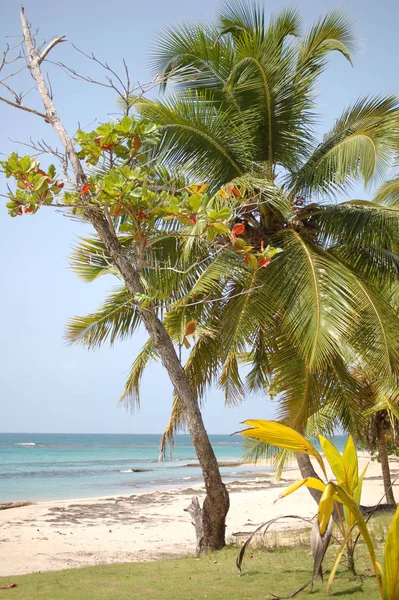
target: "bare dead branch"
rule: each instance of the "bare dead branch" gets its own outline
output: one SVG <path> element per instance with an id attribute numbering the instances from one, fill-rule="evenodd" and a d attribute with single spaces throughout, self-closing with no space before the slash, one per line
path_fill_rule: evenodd
<path id="1" fill-rule="evenodd" d="M 27 65 L 25 63 L 24 66 L 19 69 L 16 71 L 12 73 L 11 73 L 2 79 L 3 82 L 14 77 L 23 71 L 27 69 Z"/>
<path id="2" fill-rule="evenodd" d="M 11 101 L 4 97 L 0 96 L 0 101 L 19 109 L 36 115 L 46 120 L 47 122 L 48 118 L 47 115 L 29 107 L 23 105 L 16 102 Z"/>
<path id="3" fill-rule="evenodd" d="M 8 59 L 8 56 L 10 52 L 11 52 L 23 43 L 23 39 L 21 42 L 12 47 L 11 48 L 9 44 L 7 44 L 0 62 L 0 72 L 4 67 L 5 66 L 11 64 L 23 58 L 23 54 L 21 50 L 14 58 Z"/>
<path id="4" fill-rule="evenodd" d="M 108 88 L 114 88 L 109 83 L 105 83 L 94 79 L 92 77 L 83 75 L 79 73 L 70 67 L 61 62 L 47 61 L 61 68 L 67 72 L 71 77 L 72 79 L 76 80 L 85 81 L 89 83 L 97 85 Z"/>
<path id="5" fill-rule="evenodd" d="M 53 100 L 54 96 L 51 82 L 49 76 L 48 72 L 47 75 L 47 80 L 49 91 L 50 98 Z"/>
<path id="6" fill-rule="evenodd" d="M 160 80 L 153 80 L 144 84 L 136 83 L 132 86 L 129 70 L 126 62 L 123 58 L 124 79 L 107 63 L 100 60 L 92 53 L 88 54 L 73 44 L 75 50 L 89 60 L 94 62 L 110 74 L 105 77 L 105 80 L 101 81 L 90 76 L 81 74 L 74 69 L 61 62 L 56 62 L 48 61 L 61 68 L 70 75 L 71 79 L 83 81 L 113 90 L 120 98 L 124 106 L 124 114 L 128 114 L 132 107 L 132 97 L 139 98 L 153 88 L 159 85 Z"/>
<path id="7" fill-rule="evenodd" d="M 5 83 L 2 81 L 0 81 L 0 85 L 1 85 L 6 88 L 9 92 L 14 98 L 15 99 L 15 103 L 20 104 L 21 104 L 22 98 L 22 94 L 19 94 L 9 86 Z"/>
<path id="8" fill-rule="evenodd" d="M 65 35 L 63 35 L 51 41 L 45 49 L 40 55 L 38 61 L 39 66 L 45 59 L 49 53 L 54 47 L 60 43 L 66 42 Z"/>
<path id="9" fill-rule="evenodd" d="M 28 67 L 36 84 L 44 106 L 46 111 L 46 118 L 50 123 L 57 134 L 64 148 L 73 169 L 76 179 L 77 184 L 81 185 L 87 180 L 82 166 L 78 157 L 72 141 L 58 115 L 43 75 L 40 68 L 40 57 L 36 50 L 30 27 L 26 18 L 23 6 L 20 12 L 24 38 L 28 54 Z"/>

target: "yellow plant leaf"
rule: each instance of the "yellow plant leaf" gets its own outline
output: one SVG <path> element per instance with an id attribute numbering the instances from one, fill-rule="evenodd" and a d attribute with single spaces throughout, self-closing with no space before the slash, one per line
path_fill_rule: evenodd
<path id="1" fill-rule="evenodd" d="M 348 438 L 343 454 L 343 462 L 345 470 L 346 482 L 346 490 L 351 496 L 358 483 L 358 460 L 356 447 L 353 440 L 351 434 Z"/>
<path id="2" fill-rule="evenodd" d="M 345 471 L 342 456 L 332 442 L 320 434 L 318 435 L 321 447 L 330 466 L 339 484 L 342 485 L 345 481 Z"/>
<path id="3" fill-rule="evenodd" d="M 364 518 L 360 511 L 359 507 L 351 496 L 340 486 L 336 486 L 336 493 L 346 507 L 353 513 L 359 530 L 367 546 L 376 577 L 379 588 L 382 596 L 381 582 L 380 579 L 378 563 L 377 562 L 374 547 Z"/>
<path id="4" fill-rule="evenodd" d="M 308 477 L 293 484 L 287 487 L 280 495 L 277 499 L 278 500 L 289 495 L 294 492 L 298 489 L 303 486 L 321 491 L 322 493 L 327 485 L 320 480 L 312 477 Z"/>
<path id="5" fill-rule="evenodd" d="M 327 477 L 324 463 L 321 456 L 314 446 L 299 433 L 293 429 L 276 421 L 256 420 L 247 420 L 242 423 L 247 425 L 251 428 L 238 432 L 247 437 L 254 438 L 275 446 L 311 456 L 315 458 L 320 466 L 325 476 Z"/>
<path id="6" fill-rule="evenodd" d="M 195 184 L 187 186 L 186 185 L 186 190 L 191 194 L 203 194 L 208 188 L 208 184 L 204 183 L 200 183 L 202 184 Z"/>
<path id="7" fill-rule="evenodd" d="M 357 505 L 360 505 L 363 482 L 364 477 L 370 463 L 367 463 L 364 468 L 360 476 L 359 475 L 358 483 L 353 492 L 353 497 Z"/>
<path id="8" fill-rule="evenodd" d="M 387 535 L 384 550 L 383 586 L 384 594 L 384 599 L 397 599 L 399 594 L 399 507 L 398 507 L 395 514 Z"/>
<path id="9" fill-rule="evenodd" d="M 332 592 L 332 586 L 335 576 L 336 572 L 346 546 L 347 541 L 351 533 L 351 530 L 349 530 L 343 540 L 339 548 L 335 557 L 333 565 L 331 569 L 328 581 L 327 591 L 330 596 Z"/>
<path id="10" fill-rule="evenodd" d="M 320 535 L 324 536 L 326 532 L 333 511 L 334 505 L 334 497 L 336 490 L 336 486 L 333 482 L 329 482 L 326 486 L 320 500 L 318 510 L 318 519 Z"/>
<path id="11" fill-rule="evenodd" d="M 185 336 L 183 339 L 183 343 L 186 349 L 188 349 L 192 346 L 191 345 L 187 338 Z"/>

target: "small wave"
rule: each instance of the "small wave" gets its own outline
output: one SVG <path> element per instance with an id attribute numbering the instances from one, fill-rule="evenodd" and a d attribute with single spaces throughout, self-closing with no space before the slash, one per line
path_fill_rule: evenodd
<path id="1" fill-rule="evenodd" d="M 22 446 L 36 446 L 36 443 L 30 442 L 29 443 L 25 442 L 24 443 L 20 442 L 22 443 L 15 443 L 15 445 Z"/>
<path id="2" fill-rule="evenodd" d="M 131 473 L 134 471 L 131 469 L 124 469 L 119 471 L 121 472 L 119 473 Z"/>
<path id="3" fill-rule="evenodd" d="M 191 477 L 184 477 L 181 479 L 186 480 L 191 480 Z"/>

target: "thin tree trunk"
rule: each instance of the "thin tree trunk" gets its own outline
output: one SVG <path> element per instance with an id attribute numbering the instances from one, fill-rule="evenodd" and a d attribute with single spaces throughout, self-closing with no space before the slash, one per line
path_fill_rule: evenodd
<path id="1" fill-rule="evenodd" d="M 153 308 L 143 309 L 139 308 L 144 326 L 156 346 L 185 413 L 187 424 L 201 467 L 204 479 L 206 494 L 202 510 L 204 537 L 203 547 L 204 551 L 221 549 L 225 544 L 225 521 L 229 506 L 229 498 L 227 490 L 222 481 L 216 458 L 209 440 L 198 404 L 197 398 L 181 365 L 170 337 L 163 324 L 158 318 Z M 49 121 L 62 143 L 73 170 L 78 190 L 86 181 L 86 176 L 73 144 L 58 115 L 40 68 L 41 61 L 32 39 L 30 27 L 21 8 L 21 17 L 24 37 L 28 52 L 28 66 L 38 88 Z M 85 214 L 94 227 L 113 259 L 132 297 L 139 293 L 144 293 L 139 274 L 125 254 L 110 223 L 99 210 L 88 203 Z"/>
<path id="2" fill-rule="evenodd" d="M 386 495 L 386 500 L 388 504 L 396 504 L 393 492 L 390 471 L 385 432 L 383 424 L 381 424 L 378 429 L 378 447 L 384 486 L 384 490 Z"/>
<path id="3" fill-rule="evenodd" d="M 300 453 L 296 453 L 296 458 L 299 469 L 301 473 L 302 478 L 313 477 L 317 479 L 320 479 L 314 468 L 308 455 Z M 320 491 L 308 488 L 309 492 L 318 505 L 322 494 Z"/>

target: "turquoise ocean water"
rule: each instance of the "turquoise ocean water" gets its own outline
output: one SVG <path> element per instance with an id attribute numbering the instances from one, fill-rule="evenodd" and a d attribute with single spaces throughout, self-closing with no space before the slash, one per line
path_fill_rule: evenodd
<path id="1" fill-rule="evenodd" d="M 172 457 L 158 463 L 159 435 L 49 434 L 0 434 L 0 502 L 22 500 L 34 501 L 106 496 L 117 494 L 130 494 L 151 489 L 166 489 L 174 487 L 187 487 L 202 480 L 200 468 L 187 466 L 197 460 L 189 436 L 177 435 Z M 244 451 L 238 436 L 211 435 L 210 439 L 219 461 L 239 461 Z M 236 480 L 250 475 L 254 476 L 270 468 L 263 464 L 256 467 L 249 465 L 222 467 L 222 473 L 226 481 Z M 342 450 L 346 437 L 336 436 L 335 441 Z M 145 469 L 145 472 L 135 472 L 134 469 Z"/>

